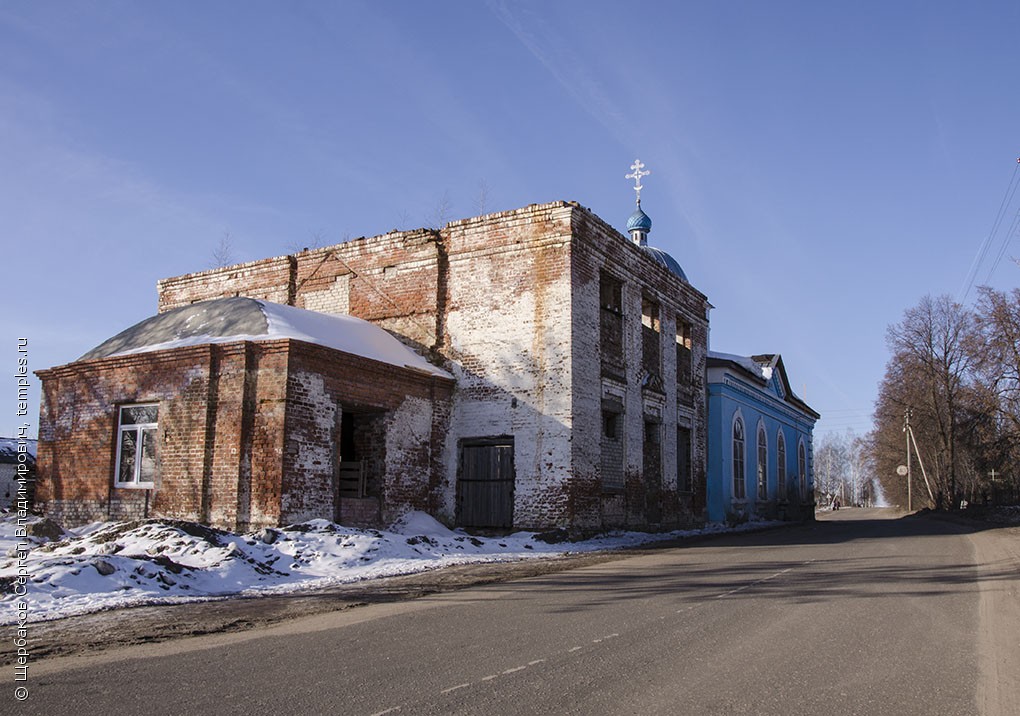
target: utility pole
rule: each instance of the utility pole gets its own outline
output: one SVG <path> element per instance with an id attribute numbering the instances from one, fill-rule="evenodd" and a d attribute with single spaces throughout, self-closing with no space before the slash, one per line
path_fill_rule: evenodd
<path id="1" fill-rule="evenodd" d="M 905 417 L 905 421 L 904 430 L 907 435 L 907 464 L 908 486 L 908 510 L 911 506 L 911 474 L 910 445 L 912 440 L 924 481 L 930 500 L 930 504 L 932 508 L 936 508 L 936 501 L 923 462 L 920 451 L 917 444 L 916 438 L 910 425 L 909 420 L 912 414 L 912 409 L 908 408 Z"/>
<path id="2" fill-rule="evenodd" d="M 907 480 L 908 502 L 908 512 L 912 512 L 911 475 L 910 432 L 909 434 L 910 427 L 909 423 L 912 409 L 908 407 L 905 412 L 903 433 L 904 432 L 906 436 L 906 452 Z"/>

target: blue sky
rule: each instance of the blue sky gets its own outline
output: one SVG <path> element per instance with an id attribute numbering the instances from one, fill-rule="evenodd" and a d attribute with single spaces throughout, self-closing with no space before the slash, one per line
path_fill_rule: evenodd
<path id="1" fill-rule="evenodd" d="M 622 230 L 634 204 L 628 167 L 637 156 L 653 173 L 644 180 L 643 207 L 655 222 L 649 242 L 670 252 L 715 306 L 711 320 L 712 349 L 735 353 L 781 352 L 795 388 L 824 416 L 817 430 L 867 429 L 886 359 L 885 330 L 925 294 L 961 296 L 970 276 L 1003 289 L 1020 285 L 1020 240 L 1007 232 L 1020 200 L 1012 198 L 1001 230 L 989 235 L 1020 155 L 1020 95 L 1016 91 L 1018 4 L 1014 2 L 494 2 L 0 2 L 0 225 L 8 276 L 3 328 L 12 374 L 17 337 L 28 337 L 32 370 L 70 362 L 113 334 L 156 311 L 156 279 L 209 268 L 221 236 L 229 232 L 236 261 L 282 254 L 303 246 L 430 224 L 445 196 L 453 219 L 560 199 L 577 201 Z M 13 383 L 0 434 L 16 426 Z M 973 261 L 988 238 L 990 247 L 976 268 Z"/>

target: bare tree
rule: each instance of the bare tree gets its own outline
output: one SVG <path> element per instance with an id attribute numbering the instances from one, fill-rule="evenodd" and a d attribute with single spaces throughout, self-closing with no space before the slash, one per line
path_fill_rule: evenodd
<path id="1" fill-rule="evenodd" d="M 288 253 L 298 253 L 302 251 L 319 248 L 328 245 L 328 235 L 325 230 L 321 229 L 308 231 L 308 239 L 302 244 L 293 240 L 287 243 L 285 247 Z"/>
<path id="2" fill-rule="evenodd" d="M 847 430 L 848 454 L 848 466 L 849 498 L 853 505 L 862 505 L 865 501 L 865 495 L 870 493 L 868 487 L 872 481 L 872 467 L 871 456 L 867 440 Z"/>
<path id="3" fill-rule="evenodd" d="M 891 358 L 886 365 L 886 373 L 880 384 L 874 415 L 874 429 L 869 435 L 868 440 L 872 456 L 872 461 L 876 476 L 882 486 L 883 492 L 889 503 L 907 506 L 908 489 L 905 479 L 896 474 L 897 467 L 905 463 L 905 440 L 903 429 L 905 412 L 909 406 L 920 402 L 920 397 L 916 395 L 917 387 L 911 379 L 905 365 L 901 362 Z"/>
<path id="4" fill-rule="evenodd" d="M 847 451 L 845 441 L 841 433 L 829 432 L 822 436 L 815 447 L 813 464 L 817 494 L 829 501 L 840 494 L 840 487 L 844 482 L 846 477 Z"/>
<path id="5" fill-rule="evenodd" d="M 813 462 L 817 494 L 829 500 L 839 496 L 844 504 L 861 504 L 867 487 L 873 476 L 870 445 L 867 440 L 859 436 L 852 430 L 848 429 L 844 434 L 831 432 L 824 434 L 816 444 Z"/>
<path id="6" fill-rule="evenodd" d="M 411 228 L 410 223 L 410 213 L 405 209 L 401 209 L 398 214 L 398 223 L 397 230 L 405 231 Z"/>
<path id="7" fill-rule="evenodd" d="M 1016 434 L 1020 436 L 1020 289 L 1015 289 L 1009 294 L 986 287 L 980 288 L 976 314 L 976 324 L 971 349 L 977 374 L 994 399 L 994 409 Z"/>
<path id="8" fill-rule="evenodd" d="M 231 233 L 225 230 L 222 234 L 218 243 L 211 254 L 212 268 L 220 268 L 234 264 L 234 245 Z"/>
<path id="9" fill-rule="evenodd" d="M 960 428 L 966 403 L 967 381 L 973 362 L 973 353 L 967 350 L 967 341 L 973 326 L 973 315 L 948 296 L 933 297 L 925 296 L 917 306 L 907 310 L 901 322 L 889 328 L 887 338 L 892 354 L 890 362 L 898 364 L 896 370 L 888 372 L 882 387 L 890 392 L 889 398 L 913 409 L 915 434 L 918 439 L 920 449 L 928 453 L 926 461 L 935 483 L 936 507 L 945 507 L 955 502 L 959 493 L 957 479 L 959 466 Z M 897 386 L 889 385 L 890 374 L 907 384 Z"/>
<path id="10" fill-rule="evenodd" d="M 476 211 L 478 215 L 483 215 L 489 213 L 489 186 L 485 179 L 480 179 L 478 183 L 478 192 L 476 196 L 475 205 Z"/>
<path id="11" fill-rule="evenodd" d="M 1011 495 L 1020 494 L 1020 476 L 1014 466 L 1020 463 L 1020 288 L 1008 293 L 982 286 L 975 312 L 975 326 L 969 346 L 974 363 L 973 399 L 975 404 L 970 425 L 973 430 L 972 438 L 980 457 L 975 479 L 982 491 L 998 492 L 1007 486 Z"/>
<path id="12" fill-rule="evenodd" d="M 434 206 L 431 214 L 426 218 L 426 222 L 430 229 L 441 229 L 452 220 L 452 202 L 450 198 L 449 191 L 445 190 L 443 194 Z"/>

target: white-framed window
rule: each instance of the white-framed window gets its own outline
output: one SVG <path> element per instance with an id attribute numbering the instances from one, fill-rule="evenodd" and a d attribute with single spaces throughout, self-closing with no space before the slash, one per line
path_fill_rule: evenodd
<path id="1" fill-rule="evenodd" d="M 757 467 L 756 471 L 757 483 L 757 496 L 759 500 L 767 500 L 768 496 L 767 465 L 767 438 L 765 429 L 763 424 L 759 424 L 757 434 Z"/>
<path id="2" fill-rule="evenodd" d="M 738 413 L 734 419 L 732 429 L 732 463 L 733 499 L 742 500 L 746 498 L 745 456 L 745 437 L 743 419 Z"/>
<path id="3" fill-rule="evenodd" d="M 802 438 L 798 444 L 798 472 L 800 497 L 807 498 L 807 464 L 806 447 Z"/>
<path id="4" fill-rule="evenodd" d="M 777 493 L 781 500 L 786 498 L 786 451 L 785 438 L 782 428 L 780 428 L 777 435 Z"/>
<path id="5" fill-rule="evenodd" d="M 115 487 L 128 488 L 153 488 L 157 474 L 157 446 L 158 404 L 148 404 L 126 405 L 119 408 L 115 481 Z"/>

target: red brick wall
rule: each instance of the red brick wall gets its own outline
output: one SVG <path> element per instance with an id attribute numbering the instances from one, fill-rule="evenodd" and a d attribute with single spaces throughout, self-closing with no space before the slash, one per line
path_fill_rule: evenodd
<path id="1" fill-rule="evenodd" d="M 573 203 L 557 202 L 453 222 L 440 231 L 399 232 L 159 282 L 160 310 L 218 296 L 249 295 L 325 312 L 348 313 L 375 322 L 418 350 L 445 360 L 458 382 L 449 415 L 439 416 L 445 404 L 434 403 L 433 423 L 444 420 L 450 429 L 431 433 L 428 455 L 387 439 L 382 460 L 418 465 L 428 461 L 427 502 L 436 516 L 453 519 L 459 440 L 500 434 L 515 436 L 515 523 L 518 527 L 577 526 L 641 526 L 646 521 L 641 442 L 645 414 L 651 409 L 662 422 L 663 522 L 676 525 L 698 517 L 676 492 L 676 436 L 678 411 L 691 419 L 695 484 L 704 492 L 706 441 L 703 375 L 707 345 L 707 298 L 647 257 L 625 237 L 589 211 Z M 625 493 L 604 495 L 600 477 L 601 391 L 598 280 L 603 269 L 624 281 L 626 379 L 620 389 L 625 395 Z M 290 387 L 301 404 L 294 407 L 295 432 L 324 433 L 332 428 L 336 408 L 323 407 L 358 392 L 322 366 L 292 374 Z M 663 391 L 656 397 L 640 390 L 640 297 L 652 298 L 660 305 Z M 326 452 L 315 455 L 304 438 L 285 448 L 285 459 L 318 476 L 300 497 L 295 489 L 289 514 L 304 515 L 318 509 L 326 495 Z M 675 336 L 677 318 L 693 324 L 693 373 L 697 377 L 692 408 L 677 404 Z M 387 504 L 417 506 L 420 484 L 387 478 L 382 490 Z M 386 419 L 401 431 L 421 429 L 406 415 Z M 307 381 L 310 375 L 330 376 L 321 390 Z"/>
<path id="2" fill-rule="evenodd" d="M 108 519 L 132 519 L 163 516 L 201 521 L 238 531 L 314 518 L 335 518 L 335 428 L 338 409 L 386 411 L 382 426 L 406 413 L 425 414 L 422 439 L 399 451 L 400 461 L 381 461 L 379 477 L 387 506 L 380 516 L 391 520 L 408 509 L 433 509 L 436 460 L 432 453 L 431 435 L 446 432 L 452 382 L 294 340 L 206 345 L 84 362 L 38 372 L 43 382 L 37 501 L 47 514 L 68 525 Z M 120 404 L 159 402 L 158 454 L 159 476 L 154 489 L 113 488 L 118 411 Z M 365 505 L 354 506 L 359 520 L 367 519 Z M 433 415 L 433 400 L 443 406 Z"/>
<path id="3" fill-rule="evenodd" d="M 160 312 L 203 300 L 240 295 L 322 312 L 354 315 L 379 325 L 425 353 L 436 343 L 439 233 L 424 229 L 353 240 L 341 244 L 243 264 L 165 279 L 158 282 Z"/>
<path id="4" fill-rule="evenodd" d="M 432 487 L 439 479 L 435 469 L 439 466 L 432 437 L 446 432 L 453 381 L 304 343 L 292 342 L 287 404 L 282 521 L 298 521 L 333 513 L 339 422 L 341 410 L 363 415 L 370 437 L 359 444 L 360 456 L 367 464 L 375 489 L 379 518 L 385 525 L 410 509 L 436 512 Z M 374 509 L 362 500 L 340 507 L 361 523 Z"/>
<path id="5" fill-rule="evenodd" d="M 202 477 L 206 472 L 207 401 L 215 386 L 210 383 L 211 346 L 120 357 L 83 362 L 39 372 L 43 387 L 40 427 L 38 502 L 49 515 L 70 525 L 101 519 L 133 519 L 160 514 L 197 516 L 202 507 Z M 116 451 L 118 408 L 122 404 L 160 402 L 158 449 L 161 474 L 180 476 L 193 485 L 175 479 L 158 481 L 156 490 L 113 488 Z"/>
<path id="6" fill-rule="evenodd" d="M 274 373 L 286 368 L 285 355 L 268 348 L 237 343 L 186 348 L 88 361 L 39 372 L 45 394 L 41 414 L 40 444 L 43 452 L 39 498 L 46 513 L 69 525 L 100 519 L 132 519 L 161 516 L 198 520 L 232 528 L 247 528 L 252 510 L 249 504 L 253 496 L 246 479 L 255 464 L 260 472 L 272 471 L 273 444 L 282 434 L 282 410 L 273 408 L 281 403 L 283 382 L 277 380 L 279 397 L 274 396 Z M 159 402 L 158 454 L 159 476 L 154 489 L 115 488 L 114 484 L 118 407 L 123 404 Z M 278 511 L 278 487 L 276 506 L 261 504 L 254 510 L 256 523 L 275 524 Z M 247 376 L 257 377 L 259 384 L 246 394 L 245 383 Z M 261 396 L 263 409 L 255 416 L 256 396 Z M 261 488 L 254 491 L 255 500 L 263 499 Z"/>

